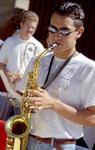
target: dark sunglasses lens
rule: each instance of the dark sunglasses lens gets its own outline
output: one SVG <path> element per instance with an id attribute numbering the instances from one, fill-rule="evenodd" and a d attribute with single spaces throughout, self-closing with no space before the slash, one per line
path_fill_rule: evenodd
<path id="1" fill-rule="evenodd" d="M 48 31 L 54 33 L 56 32 L 56 29 L 50 26 L 48 26 Z"/>
<path id="2" fill-rule="evenodd" d="M 60 30 L 60 32 L 59 30 L 60 34 L 65 35 L 69 35 L 71 32 L 68 30 Z"/>

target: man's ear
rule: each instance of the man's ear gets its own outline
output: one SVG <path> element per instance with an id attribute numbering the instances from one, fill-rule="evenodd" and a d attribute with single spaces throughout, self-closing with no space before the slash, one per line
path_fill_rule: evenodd
<path id="1" fill-rule="evenodd" d="M 84 31 L 84 27 L 82 27 L 78 29 L 77 34 L 77 39 L 81 37 L 81 36 Z"/>

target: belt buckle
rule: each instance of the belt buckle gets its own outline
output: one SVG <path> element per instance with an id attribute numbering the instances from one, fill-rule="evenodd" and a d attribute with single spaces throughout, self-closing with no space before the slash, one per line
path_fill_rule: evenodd
<path id="1" fill-rule="evenodd" d="M 37 135 L 35 141 L 37 142 L 41 142 L 37 139 L 39 138 Z"/>

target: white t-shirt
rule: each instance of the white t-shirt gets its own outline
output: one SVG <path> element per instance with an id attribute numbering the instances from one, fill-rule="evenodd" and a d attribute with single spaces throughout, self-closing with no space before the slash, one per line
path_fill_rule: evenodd
<path id="1" fill-rule="evenodd" d="M 19 71 L 20 69 L 20 73 L 24 73 L 27 66 L 29 62 L 33 56 L 34 55 L 36 56 L 40 54 L 44 49 L 43 45 L 36 39 L 32 36 L 31 37 L 29 40 L 22 40 L 20 37 L 20 35 L 13 35 L 15 36 L 10 36 L 12 37 L 7 38 L 2 47 L 0 51 L 0 62 L 4 64 L 7 59 L 7 63 L 6 67 L 9 72 L 13 73 L 15 71 L 17 74 Z M 25 51 L 25 56 L 23 61 L 23 59 L 24 53 Z M 22 67 L 21 65 L 22 63 Z"/>
<path id="2" fill-rule="evenodd" d="M 72 58 L 70 62 L 68 64 L 60 73 L 52 83 L 46 89 L 51 96 L 66 104 L 67 104 L 76 108 L 82 109 L 86 108 L 90 106 L 94 106 L 95 104 L 95 62 L 87 58 L 84 55 L 80 54 L 77 56 Z M 32 130 L 31 134 L 33 134 L 42 137 L 50 137 L 68 139 L 73 138 L 77 139 L 83 136 L 83 126 L 73 122 L 59 115 L 55 112 L 51 110 L 47 109 L 48 110 L 42 110 L 37 112 L 33 115 L 32 116 L 32 122 L 31 120 L 32 126 Z M 51 59 L 52 55 L 52 53 L 51 53 L 47 55 L 41 60 L 41 64 L 39 70 L 39 75 L 38 80 L 39 86 L 40 88 L 43 84 L 45 80 L 48 70 L 49 63 Z M 17 87 L 18 89 L 23 90 L 25 85 L 26 78 L 27 72 L 33 70 L 33 63 L 35 59 L 32 59 L 28 66 L 26 71 L 25 74 L 22 79 L 19 83 Z M 51 70 L 50 74 L 52 74 L 56 69 L 64 60 L 58 59 L 59 58 L 54 58 L 54 59 Z"/>

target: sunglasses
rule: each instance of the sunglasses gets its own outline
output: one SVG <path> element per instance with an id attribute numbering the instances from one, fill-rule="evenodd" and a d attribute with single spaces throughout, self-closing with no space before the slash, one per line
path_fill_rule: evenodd
<path id="1" fill-rule="evenodd" d="M 66 36 L 78 30 L 78 28 L 77 28 L 73 31 L 71 31 L 67 29 L 63 29 L 57 30 L 56 27 L 50 26 L 47 27 L 47 28 L 49 32 L 54 33 L 58 32 L 57 31 L 62 35 Z"/>

